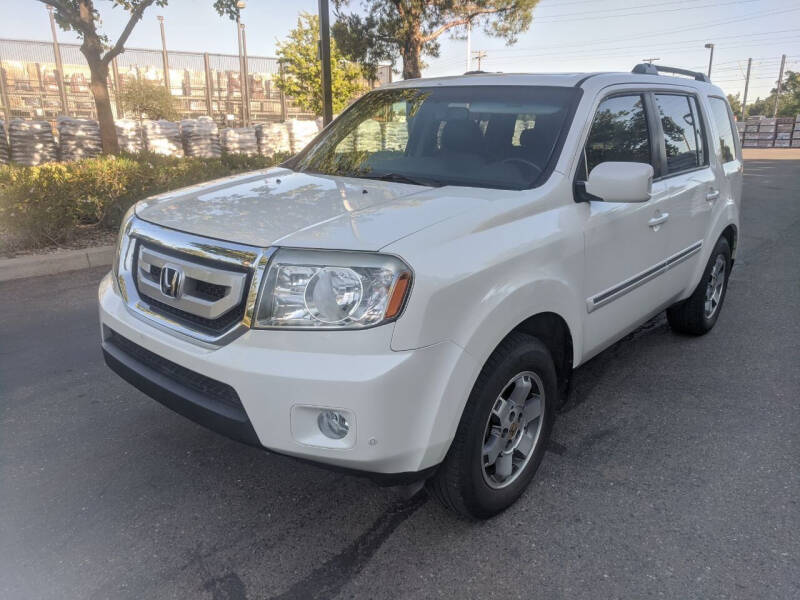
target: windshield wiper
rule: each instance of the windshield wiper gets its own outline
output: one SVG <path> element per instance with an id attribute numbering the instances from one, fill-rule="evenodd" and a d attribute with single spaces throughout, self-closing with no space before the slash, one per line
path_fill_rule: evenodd
<path id="1" fill-rule="evenodd" d="M 411 184 L 433 187 L 440 187 L 444 185 L 441 182 L 423 177 L 411 176 L 399 173 L 392 172 L 376 175 L 361 175 L 360 177 L 377 180 Z"/>

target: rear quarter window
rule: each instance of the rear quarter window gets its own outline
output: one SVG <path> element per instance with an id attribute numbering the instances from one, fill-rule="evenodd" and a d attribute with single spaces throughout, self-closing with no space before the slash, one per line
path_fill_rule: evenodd
<path id="1" fill-rule="evenodd" d="M 723 163 L 730 162 L 736 160 L 734 127 L 730 112 L 727 103 L 724 99 L 716 97 L 709 97 L 709 102 L 711 109 L 711 117 L 714 122 L 716 134 L 718 137 L 714 144 L 720 160 Z"/>

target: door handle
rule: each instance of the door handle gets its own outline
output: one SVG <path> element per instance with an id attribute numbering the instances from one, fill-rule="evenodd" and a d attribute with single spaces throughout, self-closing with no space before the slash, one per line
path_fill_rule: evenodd
<path id="1" fill-rule="evenodd" d="M 716 201 L 720 196 L 720 194 L 719 190 L 714 190 L 707 193 L 706 198 L 707 201 L 712 202 Z"/>
<path id="2" fill-rule="evenodd" d="M 667 221 L 669 217 L 669 213 L 662 213 L 662 214 L 655 216 L 648 221 L 648 225 L 655 230 L 657 230 L 661 224 Z"/>

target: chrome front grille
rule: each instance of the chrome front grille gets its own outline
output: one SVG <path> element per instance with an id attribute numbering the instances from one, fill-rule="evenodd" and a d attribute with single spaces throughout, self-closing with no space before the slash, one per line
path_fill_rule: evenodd
<path id="1" fill-rule="evenodd" d="M 115 270 L 120 291 L 129 309 L 135 316 L 177 335 L 203 345 L 220 346 L 245 331 L 251 324 L 258 291 L 271 250 L 207 239 L 157 226 L 134 217 L 127 227 L 121 244 L 119 264 Z"/>
<path id="2" fill-rule="evenodd" d="M 211 321 L 216 320 L 237 307 L 242 302 L 249 273 L 245 270 L 235 271 L 228 267 L 197 263 L 194 257 L 185 257 L 175 253 L 168 253 L 141 242 L 138 244 L 136 278 L 138 290 L 140 295 L 167 305 L 181 312 Z M 175 294 L 172 293 L 172 281 L 167 278 L 170 274 L 175 280 Z"/>

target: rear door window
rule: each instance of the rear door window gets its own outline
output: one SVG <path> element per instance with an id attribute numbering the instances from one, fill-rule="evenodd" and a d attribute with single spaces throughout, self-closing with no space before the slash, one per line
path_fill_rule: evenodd
<path id="1" fill-rule="evenodd" d="M 642 94 L 612 96 L 603 100 L 598 107 L 585 148 L 584 165 L 580 172 L 585 179 L 593 168 L 603 162 L 611 161 L 651 163 L 650 134 Z"/>
<path id="2" fill-rule="evenodd" d="M 659 115 L 664 136 L 664 147 L 667 165 L 667 174 L 674 174 L 703 166 L 707 163 L 703 134 L 702 118 L 695 98 L 687 95 L 671 94 L 655 94 L 655 102 Z"/>
<path id="3" fill-rule="evenodd" d="M 716 130 L 719 136 L 716 145 L 717 151 L 721 162 L 724 163 L 736 160 L 735 151 L 735 144 L 734 140 L 736 135 L 727 102 L 723 98 L 710 97 L 709 101 L 711 109 L 711 117 L 714 121 Z"/>

